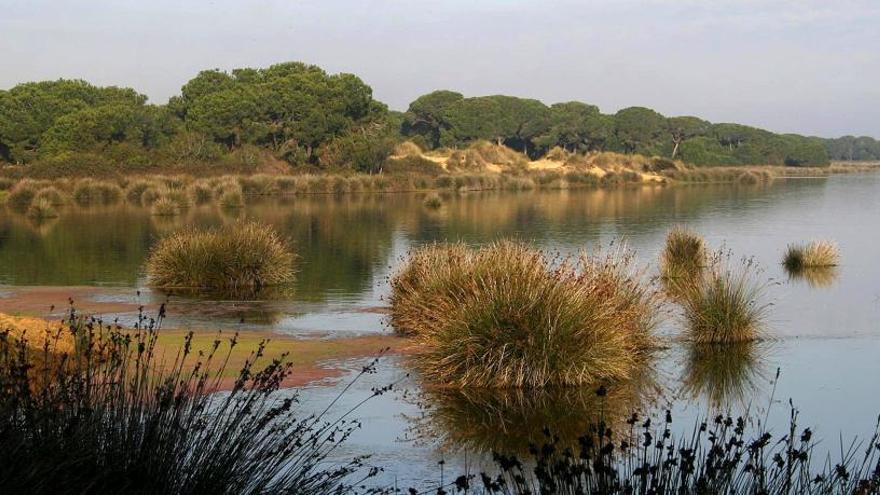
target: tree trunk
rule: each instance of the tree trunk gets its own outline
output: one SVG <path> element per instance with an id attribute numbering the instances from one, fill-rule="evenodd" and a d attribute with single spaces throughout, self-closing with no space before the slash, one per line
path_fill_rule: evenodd
<path id="1" fill-rule="evenodd" d="M 672 151 L 671 158 L 672 159 L 674 160 L 677 154 L 679 147 L 681 141 L 677 140 L 675 140 L 674 143 L 674 147 Z"/>

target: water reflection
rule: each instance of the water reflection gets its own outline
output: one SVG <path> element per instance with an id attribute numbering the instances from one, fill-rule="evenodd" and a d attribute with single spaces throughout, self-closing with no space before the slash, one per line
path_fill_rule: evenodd
<path id="1" fill-rule="evenodd" d="M 730 344 L 698 344 L 692 343 L 687 345 L 685 362 L 683 367 L 682 390 L 685 397 L 693 400 L 704 399 L 712 408 L 721 409 L 748 405 L 749 399 L 756 396 L 762 386 L 768 382 L 766 358 L 769 344 L 755 341 Z"/>
<path id="2" fill-rule="evenodd" d="M 417 401 L 422 415 L 408 418 L 411 422 L 410 435 L 417 439 L 437 441 L 442 449 L 450 451 L 525 453 L 530 444 L 542 444 L 548 432 L 561 438 L 574 441 L 601 420 L 609 424 L 622 423 L 635 411 L 643 410 L 663 394 L 652 370 L 646 369 L 643 375 L 629 381 L 595 386 L 537 389 L 455 389 L 424 386 Z"/>
<path id="3" fill-rule="evenodd" d="M 796 282 L 804 281 L 809 287 L 817 289 L 825 289 L 833 286 L 839 277 L 839 271 L 837 266 L 818 266 L 814 267 L 805 267 L 797 270 L 789 269 L 785 269 L 788 275 L 790 280 Z"/>

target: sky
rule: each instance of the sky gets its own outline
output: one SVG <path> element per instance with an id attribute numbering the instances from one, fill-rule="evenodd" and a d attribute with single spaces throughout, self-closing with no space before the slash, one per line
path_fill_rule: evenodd
<path id="1" fill-rule="evenodd" d="M 163 103 L 200 70 L 212 68 L 261 67 L 291 59 L 316 64 L 331 72 L 353 72 L 372 86 L 376 98 L 401 111 L 418 95 L 437 89 L 454 89 L 468 96 L 506 94 L 539 99 L 547 103 L 576 100 L 595 104 L 608 114 L 628 106 L 647 106 L 667 115 L 695 115 L 716 122 L 739 122 L 772 130 L 830 137 L 848 134 L 880 136 L 880 0 L 210 0 L 0 0 L 0 89 L 26 81 L 78 77 L 97 84 L 135 87 L 156 103 Z"/>

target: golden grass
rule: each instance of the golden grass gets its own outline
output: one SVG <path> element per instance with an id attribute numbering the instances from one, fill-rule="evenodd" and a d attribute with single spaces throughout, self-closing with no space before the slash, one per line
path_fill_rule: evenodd
<path id="1" fill-rule="evenodd" d="M 294 278 L 294 266 L 295 254 L 289 246 L 271 227 L 253 222 L 240 222 L 212 230 L 187 230 L 174 233 L 163 239 L 153 247 L 147 262 L 147 273 L 152 286 L 168 289 L 209 289 L 231 294 L 249 293 L 267 287 L 290 283 Z"/>
<path id="2" fill-rule="evenodd" d="M 26 215 L 33 220 L 41 220 L 53 218 L 57 218 L 59 215 L 57 211 L 50 200 L 43 198 L 36 199 L 36 197 L 26 213 Z"/>
<path id="3" fill-rule="evenodd" d="M 799 272 L 807 268 L 826 267 L 838 266 L 840 257 L 837 245 L 830 241 L 821 240 L 811 242 L 807 245 L 797 244 L 788 245 L 783 258 L 783 266 L 791 273 Z"/>
<path id="4" fill-rule="evenodd" d="M 664 248 L 660 257 L 660 267 L 661 275 L 667 279 L 674 279 L 692 276 L 699 273 L 706 266 L 707 256 L 706 244 L 702 237 L 685 227 L 679 225 L 672 228 L 667 236 Z"/>
<path id="5" fill-rule="evenodd" d="M 34 201 L 44 200 L 52 206 L 63 206 L 66 202 L 65 197 L 63 193 L 53 186 L 46 186 L 39 190 L 34 197 Z"/>
<path id="6" fill-rule="evenodd" d="M 756 269 L 751 262 L 745 261 L 740 267 L 730 268 L 727 263 L 717 262 L 697 277 L 685 279 L 685 283 L 680 287 L 681 295 L 680 302 L 683 308 L 686 325 L 686 335 L 691 342 L 702 344 L 711 343 L 734 343 L 756 340 L 762 336 L 769 304 L 763 303 L 762 300 L 766 284 L 756 280 Z"/>
<path id="7" fill-rule="evenodd" d="M 422 204 L 427 208 L 432 209 L 438 209 L 443 206 L 443 200 L 437 193 L 432 193 L 427 195 L 424 199 Z"/>
<path id="8" fill-rule="evenodd" d="M 427 246 L 412 253 L 409 263 L 392 280 L 391 323 L 399 333 L 415 335 L 426 351 L 416 357 L 421 372 L 433 382 L 454 387 L 540 387 L 578 385 L 606 379 L 624 379 L 630 377 L 652 342 L 658 307 L 656 293 L 642 284 L 639 274 L 631 269 L 631 257 L 617 253 L 606 256 L 583 256 L 577 263 L 565 262 L 558 266 L 550 266 L 541 252 L 517 242 L 500 242 L 475 250 L 456 244 Z"/>
<path id="9" fill-rule="evenodd" d="M 100 181 L 92 179 L 82 179 L 75 183 L 73 191 L 73 197 L 76 203 L 81 206 L 96 205 L 112 205 L 118 203 L 123 195 L 122 189 L 115 183 L 107 181 Z"/>
<path id="10" fill-rule="evenodd" d="M 180 215 L 180 209 L 177 203 L 173 200 L 167 197 L 161 197 L 152 205 L 151 212 L 152 216 L 162 216 L 166 217 Z"/>

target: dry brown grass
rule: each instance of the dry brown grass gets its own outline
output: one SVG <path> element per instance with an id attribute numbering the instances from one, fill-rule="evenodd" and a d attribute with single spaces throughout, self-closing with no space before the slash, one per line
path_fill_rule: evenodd
<path id="1" fill-rule="evenodd" d="M 295 254 L 286 242 L 271 227 L 253 222 L 239 222 L 212 230 L 189 230 L 177 232 L 161 240 L 151 251 L 147 264 L 147 273 L 152 286 L 169 289 L 210 289 L 232 294 L 250 293 L 266 287 L 289 283 L 293 280 Z"/>
<path id="2" fill-rule="evenodd" d="M 652 342 L 658 307 L 657 293 L 644 285 L 639 273 L 632 270 L 631 257 L 620 253 L 604 256 L 584 256 L 577 262 L 566 261 L 557 266 L 549 265 L 541 252 L 517 242 L 500 242 L 475 250 L 459 244 L 429 246 L 413 252 L 408 265 L 392 280 L 391 321 L 398 332 L 415 335 L 426 350 L 416 358 L 423 375 L 437 383 L 457 387 L 539 387 L 578 385 L 605 379 L 624 379 L 630 377 Z"/>

